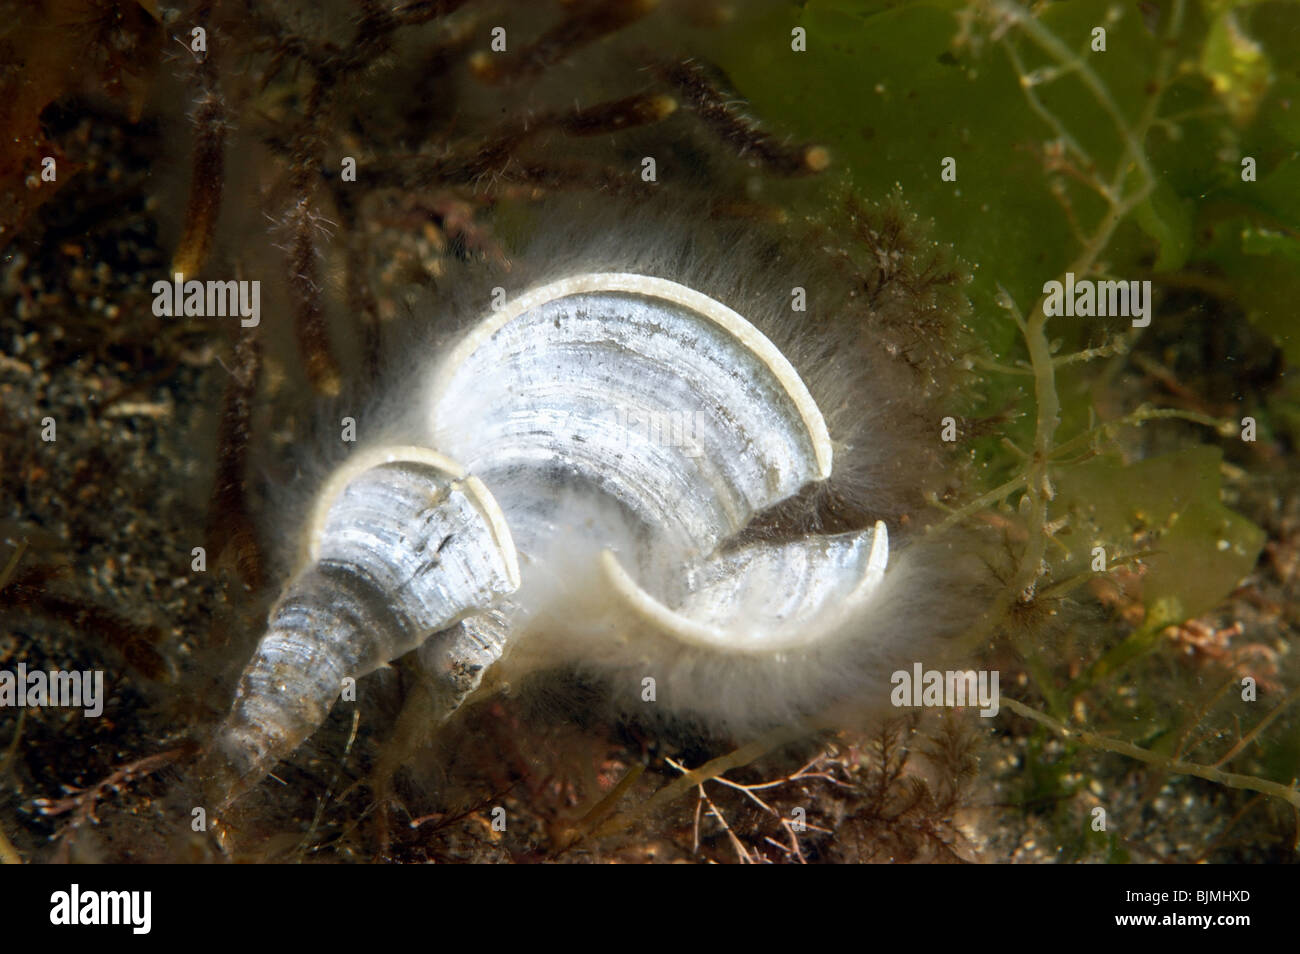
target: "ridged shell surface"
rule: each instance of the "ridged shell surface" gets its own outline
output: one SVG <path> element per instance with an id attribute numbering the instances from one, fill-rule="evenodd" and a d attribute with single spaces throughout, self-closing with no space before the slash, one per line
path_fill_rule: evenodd
<path id="1" fill-rule="evenodd" d="M 291 582 L 270 616 L 268 628 L 239 684 L 233 710 L 217 741 L 237 778 L 259 774 L 305 739 L 322 722 L 347 677 L 358 678 L 420 645 L 431 634 L 454 625 L 466 615 L 485 608 L 518 586 L 518 569 L 512 541 L 494 501 L 478 481 L 441 456 L 417 447 L 396 447 L 359 454 L 335 474 L 320 494 L 309 534 L 311 561 Z"/>
<path id="2" fill-rule="evenodd" d="M 672 282 L 638 275 L 597 274 L 574 277 L 536 289 L 510 302 L 471 331 L 431 376 L 430 413 L 434 443 L 491 486 L 509 483 L 522 472 L 552 474 L 582 482 L 618 502 L 655 537 L 703 555 L 746 524 L 754 513 L 829 475 L 832 451 L 823 418 L 795 371 L 771 343 L 739 315 L 710 298 Z M 498 493 L 508 514 L 514 496 Z"/>
<path id="3" fill-rule="evenodd" d="M 731 308 L 679 284 L 647 276 L 613 273 L 579 275 L 535 289 L 505 304 L 471 330 L 433 371 L 428 389 L 429 440 L 483 479 L 503 508 L 522 555 L 524 581 L 519 600 L 526 610 L 565 592 L 555 586 L 557 567 L 581 586 L 602 585 L 596 565 L 601 549 L 615 549 L 636 576 L 654 580 L 654 589 L 672 600 L 686 595 L 685 566 L 708 556 L 760 512 L 830 474 L 832 446 L 821 414 L 796 372 L 770 341 Z"/>

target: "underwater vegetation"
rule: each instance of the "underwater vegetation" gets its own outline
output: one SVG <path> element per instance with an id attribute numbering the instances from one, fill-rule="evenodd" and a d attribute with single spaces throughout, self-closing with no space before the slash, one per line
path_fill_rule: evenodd
<path id="1" fill-rule="evenodd" d="M 0 246 L 4 307 L 0 320 L 0 668 L 104 673 L 103 709 L 0 704 L 0 860 L 245 861 L 1294 861 L 1300 840 L 1297 626 L 1300 549 L 1296 301 L 1300 301 L 1300 4 L 1220 0 L 1102 3 L 601 0 L 116 3 L 53 0 L 14 7 L 0 29 Z M 448 716 L 417 651 L 383 659 L 225 806 L 206 798 L 211 743 L 299 557 L 313 495 L 371 426 L 395 437 L 411 373 L 505 297 L 595 263 L 608 272 L 650 268 L 731 305 L 787 358 L 826 420 L 840 470 L 817 492 L 778 495 L 741 521 L 728 553 L 888 528 L 894 601 L 872 611 L 873 683 L 833 656 L 796 673 L 822 707 L 745 694 L 765 670 L 672 657 L 717 690 L 650 710 L 619 696 L 625 665 L 556 638 L 522 664 L 499 666 Z M 998 675 L 996 705 L 885 704 L 895 669 L 910 679 L 911 661 Z M 175 276 L 240 287 L 220 317 L 189 310 Z"/>

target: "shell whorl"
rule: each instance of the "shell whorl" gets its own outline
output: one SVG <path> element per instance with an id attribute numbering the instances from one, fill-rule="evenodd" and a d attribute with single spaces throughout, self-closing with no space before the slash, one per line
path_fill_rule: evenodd
<path id="1" fill-rule="evenodd" d="M 424 448 L 401 446 L 371 450 L 354 456 L 329 479 L 318 498 L 307 534 L 308 564 L 295 575 L 269 616 L 268 628 L 239 684 L 232 712 L 218 736 L 216 750 L 224 756 L 235 779 L 257 778 L 305 739 L 323 720 L 347 678 L 359 678 L 421 645 L 430 634 L 449 628 L 467 615 L 483 609 L 519 585 L 519 570 L 513 541 L 496 503 L 480 482 L 450 460 Z"/>
<path id="2" fill-rule="evenodd" d="M 798 374 L 772 343 L 739 314 L 705 295 L 666 279 L 623 273 L 581 274 L 537 288 L 507 303 L 473 329 L 431 372 L 428 411 L 431 440 L 493 486 L 541 477 L 552 483 L 558 470 L 614 500 L 661 544 L 691 555 L 705 555 L 747 523 L 754 513 L 831 474 L 832 448 L 824 419 Z M 500 492 L 506 512 L 518 495 Z M 518 496 L 547 496 L 544 486 Z"/>

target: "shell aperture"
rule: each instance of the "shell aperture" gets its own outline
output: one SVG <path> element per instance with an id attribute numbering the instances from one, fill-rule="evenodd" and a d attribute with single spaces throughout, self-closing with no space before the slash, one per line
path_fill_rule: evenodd
<path id="1" fill-rule="evenodd" d="M 888 537 L 884 522 L 878 522 L 872 530 L 826 536 L 811 536 L 783 544 L 752 544 L 723 555 L 714 556 L 689 570 L 688 591 L 678 607 L 671 609 L 636 584 L 611 552 L 606 551 L 604 566 L 607 578 L 633 614 L 659 632 L 708 649 L 736 653 L 772 653 L 795 649 L 828 637 L 850 623 L 882 581 L 888 558 Z"/>

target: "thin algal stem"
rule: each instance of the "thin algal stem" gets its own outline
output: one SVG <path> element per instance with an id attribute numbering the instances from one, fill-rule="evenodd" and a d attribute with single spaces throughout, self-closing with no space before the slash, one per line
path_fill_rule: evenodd
<path id="1" fill-rule="evenodd" d="M 1097 347 L 1081 350 L 1055 359 L 1055 365 L 1059 368 L 1070 364 L 1086 362 L 1100 358 L 1122 355 L 1128 351 L 1129 343 L 1120 337 Z"/>
<path id="2" fill-rule="evenodd" d="M 1120 428 L 1127 426 L 1136 426 L 1148 421 L 1159 420 L 1182 420 L 1207 426 L 1221 434 L 1232 425 L 1228 422 L 1196 412 L 1170 408 L 1155 408 L 1144 406 L 1131 413 L 1096 426 L 1056 446 L 1053 460 L 1058 460 L 1085 447 L 1091 447 L 1098 438 L 1107 438 Z"/>
<path id="3" fill-rule="evenodd" d="M 645 771 L 645 765 L 639 763 L 632 765 L 611 791 L 598 800 L 594 806 L 580 819 L 574 827 L 560 837 L 562 851 L 586 838 L 613 809 Z"/>
<path id="4" fill-rule="evenodd" d="M 1156 551 L 1145 550 L 1115 556 L 1110 559 L 1107 569 L 1100 571 L 1086 570 L 1059 582 L 1054 583 L 1040 594 L 1040 599 L 1047 600 L 1063 596 L 1089 580 L 1104 576 L 1121 566 L 1152 556 Z"/>
<path id="5" fill-rule="evenodd" d="M 1252 743 L 1267 726 L 1271 723 L 1300 696 L 1300 686 L 1293 690 L 1252 729 L 1235 744 L 1220 758 L 1215 763 L 1215 768 L 1220 767 L 1228 763 Z"/>
<path id="6" fill-rule="evenodd" d="M 947 529 L 970 516 L 1003 499 L 1023 486 L 1026 479 L 1025 474 L 1020 474 L 1014 478 L 976 498 L 950 513 L 946 518 L 933 526 L 929 532 L 939 532 Z"/>
<path id="7" fill-rule="evenodd" d="M 26 538 L 19 541 L 10 557 L 0 572 L 0 590 L 5 587 L 16 572 L 17 568 L 23 557 L 28 545 Z"/>
<path id="8" fill-rule="evenodd" d="M 1213 734 L 1217 734 L 1217 730 L 1212 730 L 1210 734 L 1203 735 L 1192 744 L 1192 733 L 1202 722 L 1211 710 L 1226 693 L 1238 685 L 1237 677 L 1231 676 L 1211 695 L 1204 701 L 1193 716 L 1189 718 L 1170 757 L 1177 759 L 1194 751 Z"/>
<path id="9" fill-rule="evenodd" d="M 1254 791 L 1282 799 L 1300 811 L 1300 791 L 1293 785 L 1286 785 L 1257 777 L 1223 771 L 1215 767 L 1168 758 L 1125 741 L 1106 737 L 1084 730 L 1068 726 L 1045 714 L 1014 699 L 1003 696 L 999 703 L 1021 716 L 1046 727 L 1068 740 L 1075 740 L 1088 747 L 1124 755 L 1174 774 L 1194 776 L 1232 788 Z"/>
<path id="10" fill-rule="evenodd" d="M 1040 574 L 1047 540 L 1044 529 L 1048 521 L 1048 506 L 1053 495 L 1048 466 L 1052 451 L 1055 432 L 1059 425 L 1060 405 L 1055 386 L 1052 355 L 1045 331 L 1046 317 L 1042 300 L 1026 322 L 1025 337 L 1026 345 L 1034 372 L 1035 398 L 1037 411 L 1033 449 L 1024 480 L 1030 503 L 1028 517 L 1030 535 L 1013 590 L 1017 594 L 1027 593 Z"/>
<path id="11" fill-rule="evenodd" d="M 1055 361 L 1046 332 L 1048 295 L 1045 291 L 1037 302 L 1032 313 L 1021 325 L 1034 374 L 1037 411 L 1034 445 L 1026 481 L 1030 500 L 1029 517 L 1030 537 L 1016 582 L 1016 593 L 1027 593 L 1039 576 L 1046 548 L 1047 537 L 1043 530 L 1048 522 L 1048 507 L 1053 495 L 1049 473 L 1056 430 L 1060 422 L 1060 402 L 1055 386 Z M 1126 139 L 1136 151 L 1133 157 L 1144 171 L 1143 180 L 1138 188 L 1117 205 L 1111 207 L 1080 254 L 1065 272 L 1080 275 L 1090 274 L 1123 220 L 1147 198 L 1154 186 L 1138 141 L 1130 136 Z"/>
<path id="12" fill-rule="evenodd" d="M 1095 176 L 1096 163 L 1088 152 L 1066 127 L 1046 106 L 1034 90 L 1034 85 L 1019 53 L 1009 37 L 1003 37 L 1002 44 L 1005 51 L 1020 79 L 1020 84 L 1027 102 L 1034 113 L 1047 125 L 1051 128 L 1057 138 L 1089 173 L 1089 184 L 1109 201 L 1114 197 L 1109 192 L 1108 186 Z"/>
<path id="13" fill-rule="evenodd" d="M 979 368 L 1003 374 L 1021 376 L 1030 376 L 1034 373 L 1027 367 L 1018 367 L 1006 365 L 981 356 L 977 356 L 972 359 L 974 364 Z"/>
<path id="14" fill-rule="evenodd" d="M 733 769 L 742 767 L 770 752 L 806 735 L 809 731 L 807 726 L 793 726 L 777 730 L 684 774 L 666 785 L 635 809 L 614 817 L 596 829 L 596 836 L 603 837 L 614 834 L 629 827 L 640 818 L 681 797 L 692 789 Z"/>
<path id="15" fill-rule="evenodd" d="M 0 827 L 0 864 L 13 865 L 19 865 L 23 864 L 23 859 L 11 841 L 2 827 Z"/>
<path id="16" fill-rule="evenodd" d="M 1024 322 L 1023 331 L 1031 366 L 1034 371 L 1037 414 L 1034 445 L 1026 480 L 1030 503 L 1028 517 L 1030 536 L 1016 581 L 1015 592 L 1028 593 L 1041 572 L 1047 539 L 1044 529 L 1048 522 L 1048 507 L 1053 495 L 1049 473 L 1056 431 L 1060 422 L 1060 402 L 1055 386 L 1055 361 L 1046 332 L 1047 316 L 1045 308 L 1048 296 L 1045 292 L 1037 302 L 1032 313 Z M 1140 187 L 1118 205 L 1111 208 L 1081 253 L 1066 271 L 1079 275 L 1089 275 L 1122 221 L 1148 196 L 1154 185 L 1148 175 Z"/>
<path id="17" fill-rule="evenodd" d="M 1143 137 L 1150 120 L 1131 126 L 1105 84 L 1087 62 L 1065 45 L 1057 36 L 1034 17 L 1028 10 L 1015 3 L 998 3 L 997 7 L 1017 24 L 1031 40 L 1064 67 L 1077 74 L 1093 96 L 1111 118 L 1125 145 L 1128 157 L 1137 164 L 1143 180 L 1153 178 L 1143 146 Z M 1123 179 L 1123 162 L 1117 178 L 1117 186 Z M 1162 82 L 1165 74 L 1162 70 L 1159 74 Z M 1181 15 L 1176 18 L 1181 22 Z"/>

